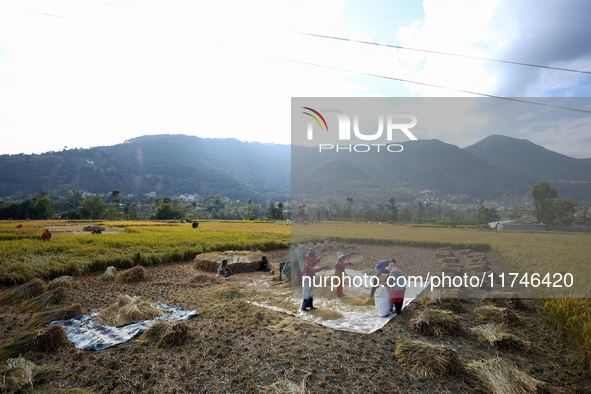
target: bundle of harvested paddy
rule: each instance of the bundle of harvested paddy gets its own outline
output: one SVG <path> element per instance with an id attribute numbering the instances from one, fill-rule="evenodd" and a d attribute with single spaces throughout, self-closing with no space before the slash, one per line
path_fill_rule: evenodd
<path id="1" fill-rule="evenodd" d="M 518 325 L 520 321 L 516 313 L 510 309 L 506 308 L 502 308 L 490 305 L 485 305 L 474 309 L 474 313 L 479 316 L 485 319 L 490 319 L 494 321 L 499 323 L 503 323 L 511 325 Z"/>
<path id="2" fill-rule="evenodd" d="M 112 326 L 119 326 L 134 321 L 139 321 L 148 320 L 162 315 L 166 312 L 158 308 L 153 306 L 146 301 L 142 301 L 139 296 L 129 297 L 131 296 L 119 294 L 117 298 L 117 302 L 108 307 L 95 318 L 101 324 Z"/>
<path id="3" fill-rule="evenodd" d="M 116 271 L 118 270 L 113 266 L 109 266 L 111 267 L 107 267 L 107 268 L 103 274 L 101 275 L 99 279 L 102 281 L 111 281 L 115 279 Z"/>
<path id="4" fill-rule="evenodd" d="M 424 297 L 420 299 L 422 305 L 427 308 L 438 309 L 443 309 L 450 310 L 457 313 L 462 313 L 466 311 L 461 299 L 459 298 L 453 293 L 434 292 L 428 297 Z"/>
<path id="5" fill-rule="evenodd" d="M 0 346 L 0 363 L 10 358 L 14 358 L 29 351 L 40 352 L 45 352 L 59 348 L 70 344 L 62 327 L 57 324 L 47 327 L 26 332 L 15 337 L 11 341 Z"/>
<path id="6" fill-rule="evenodd" d="M 438 249 L 434 255 L 435 259 L 436 258 L 455 257 L 454 253 L 451 251 L 451 247 L 444 247 L 446 248 L 442 248 Z"/>
<path id="7" fill-rule="evenodd" d="M 489 303 L 498 307 L 505 307 L 503 308 L 522 310 L 527 308 L 526 304 L 525 304 L 521 298 L 518 298 L 516 294 L 512 293 L 496 293 L 488 297 L 482 298 L 483 302 Z"/>
<path id="8" fill-rule="evenodd" d="M 189 283 L 202 284 L 206 284 L 221 283 L 220 279 L 214 276 L 211 276 L 202 274 L 198 274 L 191 277 L 188 281 Z"/>
<path id="9" fill-rule="evenodd" d="M 227 301 L 243 298 L 248 294 L 246 292 L 235 287 L 224 287 L 216 291 L 216 298 L 222 299 L 225 300 L 229 300 Z"/>
<path id="10" fill-rule="evenodd" d="M 74 317 L 84 314 L 84 311 L 81 304 L 75 304 L 61 308 L 34 314 L 26 326 L 31 327 L 38 327 L 43 326 L 55 321 L 68 320 Z"/>
<path id="11" fill-rule="evenodd" d="M 425 309 L 416 313 L 411 319 L 409 323 L 409 328 L 418 333 L 429 336 L 440 337 L 445 333 L 455 335 L 462 333 L 463 329 L 459 324 L 456 317 L 451 313 L 452 312 L 434 309 Z"/>
<path id="12" fill-rule="evenodd" d="M 184 321 L 170 321 L 160 320 L 152 325 L 147 331 L 142 334 L 140 341 L 144 343 L 151 342 L 156 343 L 158 347 L 164 348 L 168 348 L 182 345 L 183 344 L 194 336 L 194 333 L 189 324 Z"/>
<path id="13" fill-rule="evenodd" d="M 531 342 L 523 340 L 516 335 L 505 332 L 503 325 L 493 323 L 474 327 L 469 330 L 478 335 L 480 339 L 488 341 L 495 348 L 502 350 L 523 350 L 531 347 Z"/>
<path id="14" fill-rule="evenodd" d="M 457 251 L 457 254 L 460 255 L 468 255 L 473 253 L 474 252 L 470 249 L 465 249 Z"/>
<path id="15" fill-rule="evenodd" d="M 401 339 L 398 344 L 395 352 L 395 356 L 401 364 L 412 369 L 416 373 L 423 376 L 443 375 L 444 374 L 453 375 L 457 374 L 463 370 L 462 362 L 460 356 L 454 348 L 448 346 L 431 344 L 421 341 L 416 341 L 405 339 Z"/>
<path id="16" fill-rule="evenodd" d="M 47 366 L 38 367 L 32 362 L 21 357 L 8 359 L 0 368 L 0 393 L 18 393 L 28 391 L 36 385 L 50 379 L 55 375 L 56 368 Z"/>
<path id="17" fill-rule="evenodd" d="M 147 279 L 147 272 L 143 266 L 138 265 L 134 267 L 127 270 L 123 271 L 116 275 L 115 281 L 122 283 L 134 283 L 142 281 Z"/>
<path id="18" fill-rule="evenodd" d="M 69 288 L 74 287 L 74 283 L 72 281 L 70 276 L 61 276 L 51 281 L 47 286 L 47 290 L 51 290 L 55 289 L 59 287 Z"/>
<path id="19" fill-rule="evenodd" d="M 320 317 L 324 320 L 337 320 L 343 318 L 343 316 L 340 312 L 328 309 L 314 309 L 316 310 L 311 310 L 310 313 L 316 318 Z"/>
<path id="20" fill-rule="evenodd" d="M 34 312 L 38 312 L 46 309 L 51 306 L 56 305 L 64 301 L 67 297 L 66 292 L 62 286 L 47 292 L 38 296 L 25 301 L 22 303 L 21 308 L 22 311 Z"/>
<path id="21" fill-rule="evenodd" d="M 43 281 L 37 278 L 35 278 L 30 280 L 30 281 L 11 290 L 0 298 L 0 304 L 13 304 L 18 303 L 23 301 L 37 296 L 45 292 L 45 285 Z"/>
<path id="22" fill-rule="evenodd" d="M 470 262 L 485 261 L 487 260 L 487 255 L 484 253 L 474 253 L 470 255 L 468 255 L 466 256 L 466 260 Z"/>
<path id="23" fill-rule="evenodd" d="M 515 368 L 508 365 L 501 359 L 497 357 L 486 361 L 473 362 L 466 365 L 466 371 L 476 377 L 480 385 L 485 392 L 496 394 L 536 394 L 556 392 L 551 390 L 551 386 L 534 378 Z"/>

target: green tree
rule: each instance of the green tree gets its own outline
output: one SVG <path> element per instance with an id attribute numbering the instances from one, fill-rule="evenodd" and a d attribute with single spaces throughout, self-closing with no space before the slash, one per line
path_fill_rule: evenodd
<path id="1" fill-rule="evenodd" d="M 99 195 L 91 198 L 88 198 L 82 201 L 80 212 L 83 218 L 86 219 L 88 218 L 96 220 L 101 218 L 103 213 L 106 208 L 106 204 Z"/>
<path id="2" fill-rule="evenodd" d="M 478 223 L 479 224 L 483 224 L 496 221 L 500 219 L 499 215 L 497 213 L 495 208 L 486 208 L 484 205 L 484 200 L 480 200 L 480 204 L 477 209 L 477 211 L 474 216 Z"/>
<path id="3" fill-rule="evenodd" d="M 555 217 L 559 222 L 562 226 L 569 225 L 574 219 L 574 214 L 576 210 L 577 205 L 572 198 L 560 198 L 562 199 L 557 199 L 552 202 L 552 210 Z"/>
<path id="4" fill-rule="evenodd" d="M 591 206 L 591 202 L 584 200 L 578 204 L 577 211 L 579 212 L 579 216 L 581 220 L 586 221 L 588 211 Z"/>
<path id="5" fill-rule="evenodd" d="M 517 206 L 513 206 L 510 208 L 509 217 L 510 219 L 517 220 L 523 217 L 523 216 Z"/>
<path id="6" fill-rule="evenodd" d="M 387 201 L 389 202 L 386 206 L 388 212 L 389 218 L 389 220 L 397 221 L 398 219 L 398 208 L 395 204 L 395 198 L 391 198 Z"/>
<path id="7" fill-rule="evenodd" d="M 557 193 L 555 189 L 550 187 L 548 183 L 544 181 L 533 187 L 532 192 L 532 197 L 534 201 L 534 209 L 532 213 L 538 222 L 548 222 L 552 221 L 553 217 L 552 206 L 553 199 L 557 197 Z"/>
<path id="8" fill-rule="evenodd" d="M 250 198 L 248 201 L 247 216 L 247 220 L 253 220 L 251 219 L 252 209 L 252 201 Z"/>

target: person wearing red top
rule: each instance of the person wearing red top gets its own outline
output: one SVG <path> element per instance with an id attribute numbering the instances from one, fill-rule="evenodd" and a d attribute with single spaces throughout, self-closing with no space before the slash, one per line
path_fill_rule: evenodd
<path id="1" fill-rule="evenodd" d="M 50 240 L 52 237 L 52 235 L 49 229 L 47 229 L 42 233 L 41 238 L 41 240 Z"/>
<path id="2" fill-rule="evenodd" d="M 346 263 L 345 260 L 349 257 L 351 253 L 344 255 L 340 252 L 337 252 L 338 260 L 334 267 L 335 271 L 335 276 L 339 276 L 340 280 L 336 290 L 337 297 L 341 298 L 344 297 L 342 292 L 343 290 L 344 274 L 346 266 L 354 264 L 350 263 Z"/>
<path id="3" fill-rule="evenodd" d="M 328 267 L 314 267 L 321 259 L 321 257 L 316 257 L 314 249 L 311 248 L 305 258 L 304 266 L 302 272 L 303 298 L 302 310 L 306 312 L 309 307 L 311 310 L 318 309 L 313 306 L 314 287 L 314 277 L 316 273 L 322 271 Z"/>

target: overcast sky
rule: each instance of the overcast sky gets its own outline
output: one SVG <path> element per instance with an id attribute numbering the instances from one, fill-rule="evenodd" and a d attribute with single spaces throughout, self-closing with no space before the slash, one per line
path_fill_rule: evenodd
<path id="1" fill-rule="evenodd" d="M 34 153 L 71 148 L 117 144 L 134 137 L 149 134 L 186 134 L 209 138 L 224 138 L 290 144 L 291 97 L 476 97 L 465 93 L 288 62 L 282 58 L 507 97 L 591 97 L 591 75 L 550 70 L 309 37 L 286 32 L 298 31 L 429 50 L 581 70 L 591 70 L 590 22 L 591 2 L 584 0 L 521 1 L 517 0 L 425 0 L 421 3 L 398 0 L 371 1 L 247 1 L 53 0 L 0 0 L 0 154 Z M 497 133 L 522 138 L 574 157 L 591 157 L 591 114 L 576 114 L 572 119 L 564 112 L 553 119 L 506 127 Z M 475 130 L 472 124 L 469 130 L 439 131 L 433 126 L 418 139 L 435 138 L 464 147 L 492 133 L 490 125 Z"/>

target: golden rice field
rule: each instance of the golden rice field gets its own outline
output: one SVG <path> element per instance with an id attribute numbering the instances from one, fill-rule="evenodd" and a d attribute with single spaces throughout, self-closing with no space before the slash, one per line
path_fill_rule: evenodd
<path id="1" fill-rule="evenodd" d="M 292 237 L 300 242 L 315 242 L 327 239 L 347 242 L 387 244 L 395 246 L 437 247 L 450 246 L 455 249 L 471 248 L 476 251 L 491 251 L 505 261 L 510 268 L 520 272 L 537 273 L 572 273 L 575 282 L 571 289 L 561 289 L 560 298 L 551 298 L 546 294 L 544 301 L 547 313 L 551 320 L 570 340 L 578 348 L 585 359 L 591 366 L 591 298 L 565 298 L 574 295 L 589 297 L 589 287 L 591 283 L 591 234 L 543 232 L 527 232 L 488 230 L 438 228 L 423 226 L 399 226 L 387 224 L 365 224 L 328 222 L 311 225 L 294 225 Z"/>
<path id="2" fill-rule="evenodd" d="M 210 222 L 201 222 L 198 229 L 192 229 L 190 224 L 149 222 L 112 222 L 104 221 L 93 225 L 119 228 L 121 232 L 114 234 L 106 234 L 60 235 L 56 232 L 50 241 L 41 241 L 40 237 L 45 227 L 70 226 L 80 227 L 88 222 L 42 221 L 23 221 L 23 228 L 16 228 L 17 222 L 11 221 L 0 221 L 0 284 L 21 283 L 35 277 L 46 278 L 62 275 L 69 275 L 102 270 L 109 266 L 127 268 L 138 264 L 149 265 L 193 259 L 197 254 L 210 251 L 239 250 L 250 249 L 252 244 L 262 250 L 286 247 L 290 244 L 290 228 L 285 225 L 262 223 Z"/>

